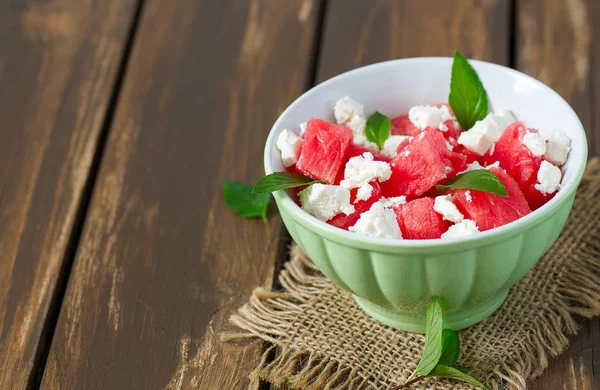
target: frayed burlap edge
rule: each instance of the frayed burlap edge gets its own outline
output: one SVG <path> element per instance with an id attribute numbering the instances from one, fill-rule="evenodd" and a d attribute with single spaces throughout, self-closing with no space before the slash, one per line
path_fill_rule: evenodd
<path id="1" fill-rule="evenodd" d="M 349 367 L 334 357 L 319 352 L 302 349 L 280 341 L 294 331 L 294 320 L 312 300 L 317 299 L 324 289 L 332 287 L 331 283 L 321 275 L 315 266 L 297 246 L 293 245 L 290 252 L 290 261 L 286 262 L 278 278 L 284 292 L 270 291 L 260 288 L 255 289 L 249 301 L 230 317 L 231 323 L 244 331 L 240 333 L 225 333 L 220 336 L 225 341 L 254 338 L 259 338 L 269 343 L 254 371 L 250 374 L 251 388 L 255 388 L 261 379 L 276 385 L 287 385 L 295 389 L 364 389 L 377 388 L 371 378 L 365 377 L 358 367 Z M 487 382 L 495 389 L 505 388 L 525 390 L 527 381 L 539 376 L 547 367 L 550 359 L 562 352 L 568 344 L 568 336 L 577 333 L 578 326 L 574 316 L 579 315 L 587 318 L 600 315 L 600 260 L 597 256 L 600 251 L 600 237 L 597 230 L 593 232 L 582 232 L 588 248 L 593 251 L 592 256 L 576 257 L 566 263 L 561 272 L 555 293 L 556 299 L 546 305 L 547 315 L 537 324 L 538 328 L 529 338 L 529 345 L 523 346 L 506 360 L 498 364 L 487 376 Z M 584 175 L 582 187 L 577 196 L 595 198 L 600 187 L 600 159 L 596 158 L 590 161 Z"/>

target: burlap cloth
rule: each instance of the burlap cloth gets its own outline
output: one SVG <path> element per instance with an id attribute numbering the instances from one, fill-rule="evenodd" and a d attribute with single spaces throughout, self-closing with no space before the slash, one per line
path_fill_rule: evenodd
<path id="1" fill-rule="evenodd" d="M 264 380 L 297 389 L 388 389 L 404 382 L 415 368 L 421 355 L 424 336 L 393 329 L 378 322 L 362 311 L 349 294 L 322 276 L 309 259 L 294 244 L 290 257 L 279 277 L 283 292 L 270 292 L 259 288 L 231 320 L 243 332 L 224 334 L 223 339 L 258 337 L 269 343 L 259 364 L 251 376 L 252 381 Z M 577 325 L 573 315 L 588 317 L 600 315 L 600 162 L 596 159 L 591 161 L 576 197 L 571 215 L 561 235 L 551 249 L 524 278 L 513 287 L 501 308 L 486 320 L 460 332 L 462 350 L 459 362 L 473 367 L 471 374 L 495 388 L 525 389 L 528 381 L 540 375 L 548 365 L 548 360 L 562 352 L 568 343 L 567 335 L 577 333 Z M 413 385 L 411 389 L 474 389 L 471 385 L 449 380 L 428 379 Z"/>

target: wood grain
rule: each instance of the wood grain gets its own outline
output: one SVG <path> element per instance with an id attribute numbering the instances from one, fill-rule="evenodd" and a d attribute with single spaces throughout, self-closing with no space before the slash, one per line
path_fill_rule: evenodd
<path id="1" fill-rule="evenodd" d="M 130 25 L 135 11 L 135 1 L 119 0 L 84 0 L 80 1 L 56 0 L 0 1 L 0 214 L 0 345 L 0 389 L 22 389 L 35 381 L 36 359 L 43 354 L 47 343 L 46 322 L 52 321 L 51 304 L 66 256 L 86 182 L 116 79 Z"/>
<path id="2" fill-rule="evenodd" d="M 324 43 L 318 70 L 318 80 L 325 80 L 347 70 L 360 66 L 391 59 L 420 56 L 452 56 L 457 49 L 469 57 L 504 64 L 508 63 L 510 37 L 509 30 L 509 0 L 458 0 L 450 2 L 442 2 L 434 0 L 417 1 L 413 0 L 379 0 L 366 2 L 359 0 L 332 0 L 328 8 L 324 36 Z"/>
<path id="3" fill-rule="evenodd" d="M 600 71 L 597 65 L 600 58 L 600 28 L 596 22 L 600 14 L 600 4 L 594 0 L 526 0 L 518 1 L 516 31 L 516 68 L 539 79 L 557 91 L 571 104 L 578 114 L 587 132 L 591 156 L 600 155 L 600 132 L 599 111 L 595 105 L 595 98 L 600 91 Z M 533 382 L 531 389 L 539 390 L 554 389 L 577 390 L 600 389 L 600 320 L 595 318 L 581 321 L 582 328 L 577 336 L 571 338 L 570 343 L 566 351 L 553 360 L 542 376 Z"/>
<path id="4" fill-rule="evenodd" d="M 231 212 L 221 198 L 221 184 L 226 180 L 256 181 L 263 173 L 262 153 L 266 136 L 278 114 L 307 87 L 312 67 L 311 58 L 320 2 L 308 0 L 286 1 L 228 1 L 148 0 L 145 4 L 122 93 L 61 312 L 42 385 L 44 389 L 130 388 L 143 389 L 239 389 L 248 387 L 248 374 L 255 365 L 263 346 L 258 341 L 247 345 L 221 344 L 218 336 L 232 311 L 244 302 L 257 285 L 271 286 L 277 254 L 284 243 L 281 219 L 272 211 L 269 224 L 244 220 Z"/>

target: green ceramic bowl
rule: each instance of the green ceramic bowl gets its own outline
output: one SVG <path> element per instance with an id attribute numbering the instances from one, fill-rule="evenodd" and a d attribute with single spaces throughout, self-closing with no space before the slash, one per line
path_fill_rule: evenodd
<path id="1" fill-rule="evenodd" d="M 444 297 L 451 305 L 445 316 L 445 327 L 458 330 L 477 323 L 491 314 L 503 303 L 510 287 L 526 274 L 554 242 L 560 233 L 570 212 L 577 187 L 581 180 L 587 157 L 587 143 L 583 126 L 572 108 L 554 91 L 537 80 L 509 68 L 478 61 L 471 61 L 485 85 L 492 107 L 509 109 L 529 127 L 539 128 L 546 137 L 559 128 L 572 138 L 572 150 L 568 161 L 563 167 L 562 187 L 558 194 L 544 206 L 519 220 L 495 229 L 469 236 L 451 239 L 419 240 L 393 240 L 366 237 L 331 226 L 314 218 L 296 205 L 285 191 L 275 192 L 274 196 L 285 225 L 295 241 L 330 280 L 353 294 L 357 303 L 374 318 L 392 327 L 413 332 L 424 332 L 427 300 L 433 295 Z M 265 153 L 265 169 L 267 174 L 283 169 L 275 143 L 278 135 L 284 128 L 297 129 L 299 124 L 313 117 L 333 120 L 332 107 L 339 98 L 348 95 L 365 105 L 367 115 L 378 110 L 391 117 L 405 113 L 414 105 L 447 102 L 452 58 L 414 58 L 379 63 L 345 73 L 320 84 L 300 97 L 285 110 L 273 127 L 267 141 Z"/>

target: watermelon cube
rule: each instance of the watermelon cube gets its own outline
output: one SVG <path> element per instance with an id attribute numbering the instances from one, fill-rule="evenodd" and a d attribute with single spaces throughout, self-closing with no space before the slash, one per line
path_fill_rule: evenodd
<path id="1" fill-rule="evenodd" d="M 353 134 L 352 130 L 346 127 L 337 125 L 318 119 L 312 119 L 308 122 L 304 138 L 304 144 L 296 166 L 297 171 L 316 180 L 322 180 L 329 184 L 334 184 L 336 178 L 339 172 L 343 167 L 344 160 L 348 149 L 352 142 Z"/>
<path id="2" fill-rule="evenodd" d="M 501 167 L 505 169 L 512 178 L 517 182 L 529 204 L 530 208 L 534 210 L 540 207 L 552 198 L 555 194 L 542 194 L 535 186 L 537 183 L 537 176 L 543 157 L 533 155 L 529 149 L 522 142 L 524 135 L 528 132 L 539 132 L 535 129 L 526 129 L 522 122 L 513 122 L 504 132 L 498 141 L 495 145 L 494 151 L 488 159 L 488 163 L 498 161 Z"/>
<path id="3" fill-rule="evenodd" d="M 439 182 L 454 175 L 466 166 L 466 156 L 450 151 L 446 145 L 446 141 L 441 132 L 427 127 L 402 150 L 390 163 L 392 174 L 389 180 L 382 183 L 382 191 L 385 197 L 399 196 L 403 195 L 410 199 L 416 198 L 422 195 Z"/>
<path id="4" fill-rule="evenodd" d="M 326 222 L 332 225 L 347 230 L 350 226 L 354 226 L 362 213 L 368 211 L 374 203 L 378 201 L 382 196 L 380 186 L 378 182 L 375 181 L 368 183 L 374 187 L 370 198 L 356 202 L 356 199 L 358 188 L 351 189 L 351 202 L 355 208 L 355 212 L 349 215 L 341 213 Z"/>
<path id="5" fill-rule="evenodd" d="M 489 157 L 489 155 L 485 154 L 486 155 L 482 156 L 468 149 L 463 145 L 458 144 L 454 149 L 455 152 L 462 154 L 467 157 L 466 158 L 466 163 L 469 164 L 475 161 L 479 162 L 481 165 L 485 166 L 486 162 Z"/>
<path id="6" fill-rule="evenodd" d="M 434 205 L 434 198 L 425 197 L 410 201 L 410 202 L 394 207 L 398 223 L 402 233 L 403 238 L 408 239 L 429 239 L 440 238 L 442 234 L 446 232 L 452 223 L 443 219 L 442 215 L 438 213 L 433 209 Z"/>
<path id="7" fill-rule="evenodd" d="M 531 210 L 526 199 L 517 182 L 503 170 L 492 166 L 489 170 L 496 175 L 504 185 L 508 193 L 508 197 L 505 197 L 491 193 L 475 190 L 457 189 L 454 193 L 454 202 L 465 218 L 474 220 L 480 231 L 485 231 L 506 224 L 524 216 L 531 212 Z"/>
<path id="8" fill-rule="evenodd" d="M 390 132 L 391 135 L 396 135 L 417 136 L 422 130 L 413 124 L 410 120 L 408 114 L 402 115 L 395 118 L 391 119 L 392 125 Z"/>

